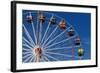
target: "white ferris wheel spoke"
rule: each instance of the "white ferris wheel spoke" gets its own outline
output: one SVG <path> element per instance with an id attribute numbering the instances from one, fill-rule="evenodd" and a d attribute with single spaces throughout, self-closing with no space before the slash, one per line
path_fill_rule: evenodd
<path id="1" fill-rule="evenodd" d="M 24 38 L 22 38 L 24 42 L 27 42 L 24 44 L 28 44 L 27 43 L 32 47 L 34 47 L 34 45 L 30 43 L 27 39 L 23 37 Z"/>
<path id="2" fill-rule="evenodd" d="M 33 57 L 32 56 L 31 54 L 30 56 L 25 59 L 24 62 L 26 62 Z"/>
<path id="3" fill-rule="evenodd" d="M 34 36 L 35 42 L 36 44 L 37 42 L 37 40 L 35 30 L 33 20 L 32 23 L 32 27 Z M 30 16 L 33 16 L 31 14 L 30 12 Z"/>
<path id="4" fill-rule="evenodd" d="M 32 26 L 34 37 L 36 45 L 37 43 L 37 41 L 36 34 L 33 21 L 32 22 Z M 30 16 L 33 16 L 31 14 L 30 12 Z"/>
<path id="5" fill-rule="evenodd" d="M 32 58 L 28 61 L 31 62 L 35 59 L 34 58 L 33 55 Z"/>
<path id="6" fill-rule="evenodd" d="M 48 58 L 52 58 L 53 60 L 58 61 L 58 59 L 50 55 L 46 54 L 45 54 Z"/>
<path id="7" fill-rule="evenodd" d="M 28 61 L 31 62 L 34 60 L 34 55 L 32 53 L 31 57 L 32 56 L 30 60 Z"/>
<path id="8" fill-rule="evenodd" d="M 63 54 L 59 53 L 50 52 L 46 52 L 46 53 L 53 54 L 66 57 L 72 57 L 72 55 Z M 73 57 L 77 58 L 79 57 L 75 56 Z"/>
<path id="9" fill-rule="evenodd" d="M 23 48 L 24 51 L 31 52 L 32 50 L 28 48 Z"/>
<path id="10" fill-rule="evenodd" d="M 45 55 L 44 58 L 46 61 L 50 61 Z"/>
<path id="11" fill-rule="evenodd" d="M 35 44 L 32 39 L 29 33 L 24 25 L 23 23 L 23 25 L 24 29 L 26 33 L 25 33 L 32 44 L 35 45 Z"/>
<path id="12" fill-rule="evenodd" d="M 28 52 L 23 52 L 23 55 L 32 54 L 30 51 L 26 51 Z"/>
<path id="13" fill-rule="evenodd" d="M 68 50 L 74 47 L 71 46 L 67 47 L 65 47 L 53 48 L 45 49 L 48 51 L 56 50 L 65 49 L 67 49 Z M 75 47 L 74 48 L 79 47 L 81 46 L 73 46 Z"/>
<path id="14" fill-rule="evenodd" d="M 44 34 L 43 39 L 42 37 L 41 44 L 42 44 L 45 37 L 48 31 L 50 24 L 51 23 L 49 23 Z M 50 19 L 54 18 L 53 17 L 53 14 L 52 17 Z"/>
<path id="15" fill-rule="evenodd" d="M 39 44 L 39 36 L 38 32 L 40 31 L 38 29 L 39 25 L 38 27 L 39 21 L 39 10 L 37 13 L 37 22 L 36 26 L 37 24 L 36 28 L 36 32 L 37 40 L 37 44 Z"/>
<path id="16" fill-rule="evenodd" d="M 39 37 L 39 45 L 40 45 L 42 34 L 42 22 L 40 22 L 39 27 L 40 25 Z"/>
<path id="17" fill-rule="evenodd" d="M 46 46 L 59 37 L 67 31 L 71 26 L 65 30 L 58 35 L 54 38 L 51 40 L 46 44 L 44 45 Z"/>
<path id="18" fill-rule="evenodd" d="M 26 44 L 21 44 L 24 46 L 32 50 L 34 48 Z"/>
<path id="19" fill-rule="evenodd" d="M 42 46 L 44 46 L 44 45 L 53 34 L 57 29 L 58 27 L 57 25 L 56 27 L 50 35 L 44 42 Z"/>
<path id="20" fill-rule="evenodd" d="M 65 39 L 59 42 L 54 43 L 48 46 L 43 47 L 46 48 L 59 44 L 60 43 L 61 43 L 65 42 L 77 36 L 72 36 L 74 37 L 71 37 L 67 39 Z"/>
<path id="21" fill-rule="evenodd" d="M 22 58 L 24 59 L 29 56 L 33 54 L 30 53 L 25 54 Z M 23 54 L 24 54 L 24 53 L 23 52 Z"/>
<path id="22" fill-rule="evenodd" d="M 37 40 L 35 30 L 33 20 L 32 23 L 32 27 L 34 36 L 35 42 L 35 44 L 37 44 Z"/>

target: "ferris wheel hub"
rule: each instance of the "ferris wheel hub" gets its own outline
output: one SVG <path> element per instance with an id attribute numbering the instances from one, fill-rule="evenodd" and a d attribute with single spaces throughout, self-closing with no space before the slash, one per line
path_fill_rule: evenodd
<path id="1" fill-rule="evenodd" d="M 41 58 L 42 52 L 42 48 L 38 47 L 40 46 L 35 46 L 33 51 L 36 56 Z"/>

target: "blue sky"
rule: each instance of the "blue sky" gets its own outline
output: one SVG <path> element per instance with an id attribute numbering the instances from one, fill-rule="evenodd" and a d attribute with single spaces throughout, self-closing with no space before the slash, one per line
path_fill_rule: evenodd
<path id="1" fill-rule="evenodd" d="M 45 33 L 46 29 L 47 28 L 49 19 L 53 16 L 52 15 L 56 18 L 57 22 L 55 25 L 50 25 L 49 30 L 48 30 L 46 35 L 43 41 L 44 42 L 50 35 L 62 19 L 65 19 L 66 23 L 67 22 L 66 26 L 69 27 L 72 25 L 74 28 L 76 36 L 79 36 L 81 39 L 81 44 L 83 45 L 76 48 L 73 41 L 75 38 L 70 39 L 67 41 L 60 43 L 56 45 L 54 45 L 48 48 L 48 47 L 44 49 L 53 49 L 57 47 L 57 48 L 66 47 L 72 46 L 74 49 L 74 54 L 76 57 L 74 57 L 74 60 L 80 60 L 77 57 L 78 57 L 77 50 L 82 47 L 84 50 L 84 55 L 82 59 L 83 60 L 90 59 L 91 57 L 90 53 L 91 54 L 90 50 L 91 52 L 91 46 L 90 48 L 91 44 L 90 45 L 91 39 L 90 41 L 91 37 L 91 19 L 90 21 L 91 17 L 91 14 L 89 13 L 84 13 L 80 12 L 82 13 L 70 12 L 58 12 L 48 11 L 44 11 L 44 15 L 46 16 L 46 20 L 45 23 L 42 24 L 42 29 L 41 34 L 42 32 L 41 39 L 42 39 Z M 31 23 L 26 22 L 26 20 L 25 20 L 27 15 L 29 15 L 29 12 L 33 12 L 31 14 L 33 17 L 34 18 L 33 21 L 35 29 L 36 32 L 37 30 L 37 11 L 31 10 L 23 10 L 23 24 L 26 28 L 31 36 L 34 42 L 35 40 L 34 35 L 32 29 Z M 71 48 L 60 50 L 52 50 L 48 52 L 59 53 L 66 55 L 66 56 L 68 55 L 72 56 L 72 51 L 71 53 L 72 49 Z M 64 34 L 53 41 L 49 44 L 47 45 L 49 46 L 60 41 L 65 40 L 69 38 L 67 35 L 68 30 L 65 32 L 64 33 Z M 51 53 L 47 53 L 47 54 L 56 58 L 60 61 L 71 60 L 72 60 L 72 57 L 65 57 L 58 55 L 56 55 Z M 47 43 L 58 35 L 65 30 L 62 30 L 58 28 L 52 36 L 52 37 L 49 38 L 46 43 Z M 29 40 L 25 34 L 24 31 L 22 37 L 25 37 L 29 42 Z M 54 61 L 53 58 L 51 58 L 47 56 L 47 57 L 50 61 Z M 38 28 L 39 30 L 40 25 Z M 23 53 L 25 52 L 24 50 Z M 23 47 L 25 47 L 24 45 Z M 38 24 L 39 26 L 39 23 Z M 24 59 L 23 60 L 24 62 Z"/>

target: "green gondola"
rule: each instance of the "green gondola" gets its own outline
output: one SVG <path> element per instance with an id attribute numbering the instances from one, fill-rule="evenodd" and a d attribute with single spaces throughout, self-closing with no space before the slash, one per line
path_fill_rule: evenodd
<path id="1" fill-rule="evenodd" d="M 80 57 L 84 55 L 84 49 L 83 48 L 79 48 L 78 51 L 78 56 L 80 56 Z"/>

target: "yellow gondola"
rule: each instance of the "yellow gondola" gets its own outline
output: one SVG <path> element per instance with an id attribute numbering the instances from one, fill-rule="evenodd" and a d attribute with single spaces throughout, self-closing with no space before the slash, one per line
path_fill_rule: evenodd
<path id="1" fill-rule="evenodd" d="M 83 48 L 79 48 L 78 51 L 78 56 L 80 56 L 80 57 L 84 55 L 84 49 Z"/>

